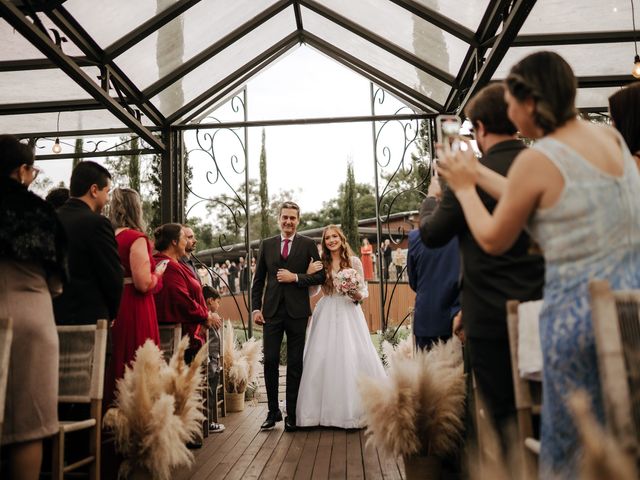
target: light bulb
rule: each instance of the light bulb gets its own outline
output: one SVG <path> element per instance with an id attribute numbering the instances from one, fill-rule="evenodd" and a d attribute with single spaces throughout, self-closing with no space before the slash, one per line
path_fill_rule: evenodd
<path id="1" fill-rule="evenodd" d="M 55 142 L 52 148 L 52 152 L 56 154 L 59 154 L 62 150 L 60 143 L 59 138 L 56 138 Z"/>
<path id="2" fill-rule="evenodd" d="M 635 55 L 634 62 L 634 66 L 631 73 L 636 79 L 640 79 L 640 57 L 639 55 Z"/>

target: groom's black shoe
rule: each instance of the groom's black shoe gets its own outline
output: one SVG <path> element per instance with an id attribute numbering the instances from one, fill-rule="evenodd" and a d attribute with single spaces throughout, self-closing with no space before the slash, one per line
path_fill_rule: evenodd
<path id="1" fill-rule="evenodd" d="M 287 432 L 293 432 L 297 431 L 297 425 L 296 427 L 295 417 L 289 416 L 288 415 L 285 419 L 285 425 L 284 430 Z"/>
<path id="2" fill-rule="evenodd" d="M 261 426 L 261 430 L 268 430 L 274 428 L 275 424 L 278 422 L 282 421 L 282 414 L 280 410 L 278 410 L 274 412 L 269 412 L 265 421 Z"/>

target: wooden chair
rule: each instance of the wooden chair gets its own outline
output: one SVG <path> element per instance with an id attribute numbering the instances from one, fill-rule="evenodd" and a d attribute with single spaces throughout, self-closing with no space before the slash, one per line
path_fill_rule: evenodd
<path id="1" fill-rule="evenodd" d="M 182 326 L 179 322 L 175 324 L 162 324 L 159 326 L 161 346 L 160 346 L 166 360 L 168 363 L 175 351 L 176 351 L 182 336 Z"/>
<path id="2" fill-rule="evenodd" d="M 640 290 L 612 291 L 607 281 L 596 280 L 589 283 L 593 324 L 597 351 L 598 363 L 607 425 L 624 451 L 640 465 L 640 297 Z"/>
<path id="3" fill-rule="evenodd" d="M 517 447 L 515 453 L 520 459 L 526 472 L 537 472 L 537 462 L 540 451 L 540 441 L 534 437 L 534 416 L 539 416 L 541 412 L 542 382 L 523 378 L 519 374 L 519 355 L 518 348 L 519 328 L 518 309 L 520 302 L 515 300 L 507 301 L 507 321 L 512 367 L 512 373 L 516 411 L 517 427 Z"/>
<path id="4" fill-rule="evenodd" d="M 108 324 L 106 320 L 99 320 L 96 325 L 58 326 L 60 348 L 59 369 L 59 403 L 90 404 L 90 418 L 68 421 L 60 421 L 59 433 L 53 436 L 52 449 L 52 479 L 63 480 L 65 474 L 89 464 L 89 475 L 91 479 L 100 479 L 102 398 L 103 393 Z M 67 434 L 82 430 L 90 430 L 89 456 L 65 466 L 65 439 Z"/>
<path id="5" fill-rule="evenodd" d="M 4 415 L 7 383 L 11 345 L 13 333 L 12 328 L 12 318 L 0 318 L 0 439 L 1 439 L 3 420 L 4 422 Z"/>

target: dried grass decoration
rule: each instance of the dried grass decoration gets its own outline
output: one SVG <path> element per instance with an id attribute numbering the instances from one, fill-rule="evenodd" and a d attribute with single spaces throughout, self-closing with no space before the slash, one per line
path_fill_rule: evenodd
<path id="1" fill-rule="evenodd" d="M 187 449 L 186 444 L 200 438 L 204 417 L 202 411 L 201 387 L 203 378 L 201 366 L 208 353 L 206 345 L 202 347 L 190 365 L 186 365 L 183 355 L 189 344 L 189 338 L 184 336 L 167 366 L 159 347 L 149 339 L 138 349 L 131 368 L 127 367 L 123 378 L 117 382 L 116 407 L 107 410 L 102 424 L 114 432 L 116 449 L 124 458 L 117 478 L 127 478 L 141 470 L 147 472 L 153 479 L 166 480 L 172 478 L 172 469 L 190 466 L 194 460 L 193 454 Z"/>
<path id="2" fill-rule="evenodd" d="M 240 346 L 236 338 L 234 329 L 230 321 L 226 320 L 224 327 L 223 355 L 224 367 L 224 374 L 226 385 L 226 392 L 231 393 L 244 394 L 248 385 L 253 382 L 257 382 L 262 354 L 262 342 L 252 337 Z"/>
<path id="3" fill-rule="evenodd" d="M 405 339 L 392 351 L 387 348 L 385 353 L 389 363 L 387 379 L 381 380 L 364 377 L 359 380 L 359 388 L 365 413 L 366 434 L 369 442 L 379 450 L 381 454 L 395 458 L 417 456 L 431 456 L 442 458 L 458 448 L 462 432 L 465 395 L 465 377 L 463 372 L 461 344 L 456 337 L 445 343 L 439 342 L 427 353 L 420 351 L 412 355 L 411 338 Z"/>

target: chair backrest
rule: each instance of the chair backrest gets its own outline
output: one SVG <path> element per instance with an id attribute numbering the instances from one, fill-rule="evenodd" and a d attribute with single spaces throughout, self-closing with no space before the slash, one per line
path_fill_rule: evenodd
<path id="1" fill-rule="evenodd" d="M 607 281 L 596 280 L 589 283 L 593 323 L 597 351 L 599 371 L 608 426 L 624 450 L 640 460 L 640 450 L 638 446 L 640 442 L 640 290 L 624 291 L 612 291 Z"/>
<path id="2" fill-rule="evenodd" d="M 163 324 L 159 326 L 161 349 L 167 362 L 171 359 L 172 355 L 176 351 L 182 336 L 182 326 L 179 322 L 175 324 Z"/>
<path id="3" fill-rule="evenodd" d="M 105 371 L 107 334 L 108 324 L 106 320 L 100 320 L 94 325 L 83 325 L 61 326 L 57 327 L 59 338 L 60 351 L 59 366 L 59 403 L 89 403 L 93 400 L 100 400 L 103 396 L 103 388 Z"/>
<path id="4" fill-rule="evenodd" d="M 12 318 L 0 318 L 0 434 L 1 432 L 1 426 L 4 420 L 4 416 L 6 393 L 11 345 L 13 333 L 12 328 Z"/>

